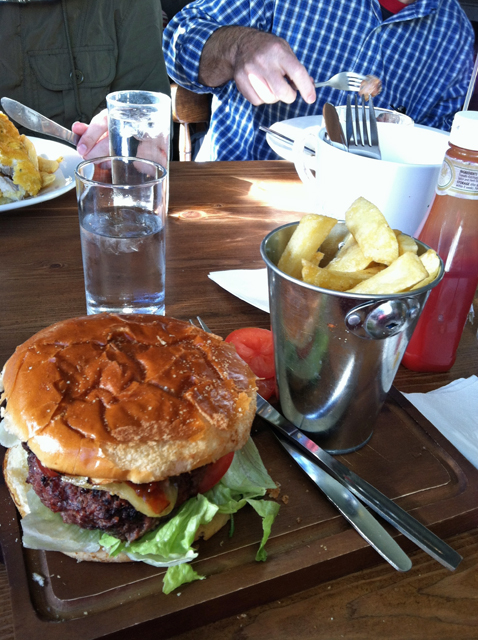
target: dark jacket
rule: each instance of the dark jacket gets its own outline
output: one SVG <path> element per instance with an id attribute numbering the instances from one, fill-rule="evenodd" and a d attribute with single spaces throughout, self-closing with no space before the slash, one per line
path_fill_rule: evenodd
<path id="1" fill-rule="evenodd" d="M 89 122 L 93 116 L 106 106 L 105 98 L 108 93 L 122 89 L 140 89 L 170 93 L 169 82 L 165 68 L 162 50 L 162 16 L 160 0 L 56 0 L 43 2 L 19 3 L 0 2 L 0 97 L 7 96 L 31 107 L 68 128 L 77 120 Z M 76 87 L 72 82 L 74 68 L 76 76 Z"/>

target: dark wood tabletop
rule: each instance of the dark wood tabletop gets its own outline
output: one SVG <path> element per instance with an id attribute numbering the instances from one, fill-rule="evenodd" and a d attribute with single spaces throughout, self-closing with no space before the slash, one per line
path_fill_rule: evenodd
<path id="1" fill-rule="evenodd" d="M 264 267 L 259 250 L 261 239 L 276 226 L 296 220 L 309 210 L 309 199 L 291 164 L 286 161 L 170 164 L 170 203 L 167 227 L 167 261 L 166 314 L 186 320 L 200 314 L 215 333 L 225 336 L 234 329 L 246 326 L 269 327 L 269 315 L 227 294 L 207 277 L 209 272 L 226 269 Z M 413 568 L 401 575 L 383 561 L 369 568 L 324 582 L 318 579 L 316 586 L 179 635 L 182 640 L 264 639 L 382 639 L 470 639 L 478 637 L 478 521 L 475 528 L 447 537 L 447 541 L 465 558 L 455 572 L 450 572 L 420 550 L 412 550 Z M 17 346 L 37 331 L 56 321 L 86 313 L 76 200 L 73 190 L 60 197 L 37 205 L 0 214 L 0 368 Z M 477 322 L 467 324 L 460 344 L 456 363 L 450 372 L 442 374 L 419 374 L 400 367 L 394 385 L 404 392 L 433 390 L 461 377 L 467 377 L 478 372 Z M 0 563 L 0 640 L 13 640 L 14 634 L 10 589 L 5 569 Z M 478 301 L 475 297 L 475 312 L 478 313 Z"/>

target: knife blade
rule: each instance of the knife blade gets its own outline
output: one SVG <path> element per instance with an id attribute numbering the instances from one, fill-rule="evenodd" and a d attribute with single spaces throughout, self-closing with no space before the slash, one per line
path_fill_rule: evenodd
<path id="1" fill-rule="evenodd" d="M 305 452 L 317 459 L 322 466 L 332 473 L 333 477 L 345 486 L 357 497 L 432 557 L 449 569 L 454 571 L 463 558 L 456 551 L 398 505 L 333 457 L 311 440 L 281 414 L 266 400 L 257 393 L 257 405 L 256 414 L 274 426 L 279 432 Z"/>
<path id="2" fill-rule="evenodd" d="M 295 461 L 302 469 L 323 492 L 330 501 L 365 540 L 396 570 L 404 572 L 409 570 L 413 564 L 401 548 L 382 526 L 370 513 L 351 493 L 348 489 L 300 452 L 294 447 L 281 435 L 275 434 L 278 440 Z"/>
<path id="3" fill-rule="evenodd" d="M 2 97 L 1 103 L 5 113 L 17 123 L 33 131 L 52 137 L 61 139 L 76 147 L 79 140 L 80 136 L 76 134 L 30 108 L 10 98 Z"/>
<path id="4" fill-rule="evenodd" d="M 340 144 L 346 147 L 346 142 L 344 133 L 335 106 L 328 102 L 323 105 L 323 116 L 327 133 L 330 140 L 332 142 Z"/>

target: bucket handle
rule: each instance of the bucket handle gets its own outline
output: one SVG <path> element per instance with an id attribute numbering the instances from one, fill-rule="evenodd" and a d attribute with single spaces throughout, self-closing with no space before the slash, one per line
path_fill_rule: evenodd
<path id="1" fill-rule="evenodd" d="M 403 331 L 415 321 L 420 312 L 420 301 L 415 297 L 392 299 L 364 303 L 350 310 L 345 317 L 345 324 L 347 329 L 359 337 L 367 339 L 380 340 L 393 336 Z"/>

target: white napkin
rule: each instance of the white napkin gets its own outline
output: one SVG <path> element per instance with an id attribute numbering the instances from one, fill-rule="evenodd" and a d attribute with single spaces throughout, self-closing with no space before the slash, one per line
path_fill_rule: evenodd
<path id="1" fill-rule="evenodd" d="M 478 377 L 474 375 L 465 379 L 457 379 L 446 386 L 426 393 L 405 393 L 403 394 L 439 431 L 478 469 Z"/>
<path id="2" fill-rule="evenodd" d="M 233 295 L 265 312 L 269 313 L 269 304 L 268 287 L 267 268 L 262 269 L 248 270 L 232 270 L 213 272 L 209 272 L 209 278 Z"/>

